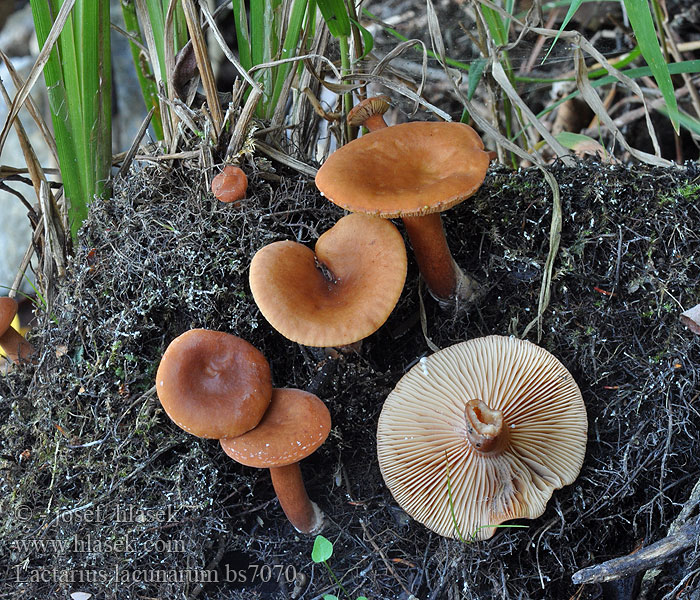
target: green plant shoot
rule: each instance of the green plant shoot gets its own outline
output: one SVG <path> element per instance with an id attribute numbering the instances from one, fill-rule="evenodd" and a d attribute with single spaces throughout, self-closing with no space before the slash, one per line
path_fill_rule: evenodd
<path id="1" fill-rule="evenodd" d="M 48 91 L 51 113 L 65 195 L 70 203 L 69 216 L 72 237 L 75 243 L 80 225 L 87 215 L 88 205 L 93 197 L 106 194 L 105 184 L 110 174 L 111 162 L 111 77 L 110 10 L 109 0 L 76 0 L 43 71 Z M 30 0 L 39 45 L 44 46 L 57 14 L 66 0 Z"/>
<path id="2" fill-rule="evenodd" d="M 332 579 L 345 596 L 349 598 L 348 594 L 328 564 L 328 559 L 330 559 L 333 553 L 333 543 L 322 535 L 317 535 L 314 541 L 311 556 L 312 560 L 316 563 L 323 563 L 328 571 Z M 332 594 L 323 594 L 323 600 L 339 600 L 338 597 Z M 369 600 L 364 596 L 359 596 L 355 600 Z"/>

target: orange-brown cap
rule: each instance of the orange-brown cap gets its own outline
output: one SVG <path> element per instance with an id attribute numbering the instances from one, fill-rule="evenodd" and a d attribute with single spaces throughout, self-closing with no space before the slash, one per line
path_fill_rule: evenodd
<path id="1" fill-rule="evenodd" d="M 226 454 L 234 460 L 246 466 L 261 468 L 281 467 L 298 462 L 313 453 L 326 439 L 330 431 L 331 423 L 330 414 L 324 403 L 313 394 L 297 389 L 284 388 L 273 390 L 271 403 L 259 424 L 249 432 L 234 438 L 221 439 L 220 443 Z"/>
<path id="2" fill-rule="evenodd" d="M 184 430 L 199 437 L 217 439 L 224 437 L 241 435 L 258 424 L 269 405 L 272 392 L 271 375 L 268 361 L 254 346 L 239 337 L 222 332 L 194 328 L 173 339 L 162 357 L 156 376 L 156 390 L 162 406 L 173 422 Z"/>
<path id="3" fill-rule="evenodd" d="M 423 359 L 404 376 L 388 397 L 380 415 L 377 437 L 379 465 L 385 481 L 395 499 L 409 515 L 440 535 L 455 538 L 461 536 L 466 539 L 487 539 L 495 533 L 494 526 L 511 519 L 539 517 L 554 490 L 572 483 L 579 473 L 585 453 L 587 430 L 586 412 L 580 391 L 569 372 L 553 355 L 532 343 L 511 337 L 489 336 L 457 344 Z"/>
<path id="4" fill-rule="evenodd" d="M 406 278 L 407 261 L 404 241 L 396 228 L 390 221 L 352 213 L 340 219 L 334 226 L 319 237 L 314 251 L 299 243 L 288 241 L 275 242 L 259 250 L 252 259 L 249 278 L 253 297 L 261 312 L 273 327 L 290 340 L 309 346 L 339 346 L 351 344 L 370 335 L 384 323 L 399 299 Z"/>
<path id="5" fill-rule="evenodd" d="M 410 122 L 377 130 L 352 141 L 331 154 L 316 175 L 316 185 L 325 197 L 348 211 L 371 214 L 385 218 L 423 215 L 446 210 L 475 193 L 482 183 L 489 165 L 489 157 L 478 134 L 466 124 L 442 122 Z"/>
<path id="6" fill-rule="evenodd" d="M 18 309 L 18 303 L 13 298 L 5 297 L 0 297 L 0 336 L 3 334 L 10 328 Z"/>
<path id="7" fill-rule="evenodd" d="M 229 203 L 236 202 L 244 198 L 247 190 L 248 180 L 243 170 L 236 166 L 228 165 L 212 180 L 211 189 L 215 197 L 222 202 Z"/>
<path id="8" fill-rule="evenodd" d="M 383 123 L 383 116 L 389 108 L 391 99 L 387 96 L 381 94 L 380 96 L 370 97 L 360 102 L 348 112 L 347 121 L 351 126 L 360 126 L 369 121 L 373 123 L 376 119 L 377 125 L 369 126 L 370 130 L 386 127 L 386 123 Z"/>

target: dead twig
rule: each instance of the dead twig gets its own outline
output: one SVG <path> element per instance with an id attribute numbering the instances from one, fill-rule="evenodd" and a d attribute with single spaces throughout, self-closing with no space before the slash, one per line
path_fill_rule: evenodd
<path id="1" fill-rule="evenodd" d="M 623 578 L 659 565 L 693 545 L 700 533 L 700 519 L 683 526 L 676 532 L 642 549 L 635 553 L 583 569 L 573 574 L 572 578 L 573 584 L 594 583 L 599 583 Z"/>

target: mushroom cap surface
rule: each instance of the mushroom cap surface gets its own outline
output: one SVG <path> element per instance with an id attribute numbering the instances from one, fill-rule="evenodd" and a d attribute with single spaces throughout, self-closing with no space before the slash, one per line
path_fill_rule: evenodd
<path id="1" fill-rule="evenodd" d="M 440 535 L 457 538 L 456 522 L 463 538 L 487 539 L 495 533 L 494 525 L 516 518 L 536 518 L 542 514 L 553 491 L 573 482 L 580 471 L 586 448 L 587 418 L 581 393 L 569 372 L 553 355 L 532 343 L 511 337 L 489 336 L 470 340 L 444 349 L 417 364 L 402 378 L 386 400 L 380 416 L 377 436 L 379 465 L 386 484 L 399 505 L 412 517 Z M 491 409 L 502 412 L 503 434 L 495 452 L 479 452 L 466 439 L 465 408 L 473 399 L 482 399 Z M 451 514 L 448 486 L 447 463 L 455 519 Z"/>
<path id="2" fill-rule="evenodd" d="M 288 339 L 304 345 L 325 347 L 347 345 L 369 336 L 385 322 L 400 297 L 406 277 L 407 259 L 403 239 L 397 228 L 389 221 L 360 214 L 351 214 L 345 216 L 318 238 L 314 251 L 302 244 L 289 241 L 278 241 L 264 247 L 257 252 L 251 261 L 249 279 L 253 297 L 263 315 L 273 327 Z"/>
<path id="3" fill-rule="evenodd" d="M 234 460 L 246 466 L 261 468 L 282 467 L 298 462 L 313 453 L 326 439 L 330 431 L 331 423 L 330 413 L 324 403 L 316 396 L 306 391 L 288 388 L 274 388 L 269 408 L 258 425 L 250 431 L 238 437 L 221 439 L 220 443 L 226 454 Z"/>
<path id="4" fill-rule="evenodd" d="M 247 190 L 248 180 L 243 170 L 236 166 L 232 165 L 227 165 L 220 173 L 213 178 L 211 185 L 212 192 L 219 201 L 226 203 L 231 203 L 236 202 L 244 198 Z"/>
<path id="5" fill-rule="evenodd" d="M 327 199 L 349 211 L 370 214 L 386 218 L 423 215 L 446 210 L 472 195 L 482 185 L 489 163 L 489 157 L 478 134 L 467 124 L 444 122 L 409 122 L 374 131 L 348 143 L 332 153 L 319 170 L 315 180 L 318 188 Z"/>
<path id="6" fill-rule="evenodd" d="M 272 390 L 270 367 L 262 353 L 245 340 L 227 333 L 202 329 L 193 329 L 184 333 L 173 340 L 164 353 L 156 373 L 156 390 L 163 408 L 174 423 L 184 430 L 199 437 L 215 439 L 242 434 L 256 426 L 269 406 Z"/>
<path id="7" fill-rule="evenodd" d="M 18 309 L 18 302 L 12 298 L 6 297 L 0 297 L 0 335 L 4 334 L 11 325 Z"/>

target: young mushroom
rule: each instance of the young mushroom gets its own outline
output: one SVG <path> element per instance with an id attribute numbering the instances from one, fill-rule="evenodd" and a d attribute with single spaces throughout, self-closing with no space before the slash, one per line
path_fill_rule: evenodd
<path id="1" fill-rule="evenodd" d="M 202 438 L 216 439 L 240 435 L 254 428 L 261 420 L 270 403 L 272 388 L 270 368 L 266 359 L 254 346 L 239 337 L 222 332 L 193 328 L 173 340 L 164 353 L 156 373 L 156 391 L 163 408 L 174 423 L 187 432 Z"/>
<path id="2" fill-rule="evenodd" d="M 477 298 L 478 284 L 457 266 L 449 249 L 439 213 L 452 207 L 474 194 L 483 182 L 489 163 L 489 157 L 478 134 L 466 124 L 442 122 L 410 122 L 375 130 L 341 147 L 328 158 L 316 175 L 316 184 L 321 193 L 332 202 L 349 211 L 387 218 L 402 218 L 412 245 L 420 271 L 432 295 L 443 304 L 449 305 L 458 300 L 469 302 Z"/>
<path id="3" fill-rule="evenodd" d="M 349 345 L 370 335 L 384 323 L 398 301 L 405 281 L 407 262 L 404 242 L 396 227 L 388 220 L 353 213 L 342 218 L 316 240 L 315 251 L 302 244 L 289 241 L 277 241 L 257 251 L 251 262 L 249 280 L 254 300 L 264 316 L 273 327 L 288 339 L 308 346 L 325 347 Z"/>
<path id="4" fill-rule="evenodd" d="M 370 132 L 388 127 L 383 117 L 390 106 L 390 97 L 382 95 L 380 96 L 370 97 L 360 102 L 350 110 L 347 116 L 347 122 L 352 126 L 365 126 Z"/>
<path id="5" fill-rule="evenodd" d="M 323 527 L 325 517 L 317 505 L 309 499 L 302 478 L 299 462 L 314 452 L 327 438 L 331 425 L 330 414 L 324 403 L 314 395 L 301 390 L 284 388 L 273 390 L 270 406 L 260 422 L 254 429 L 238 437 L 221 439 L 220 444 L 229 457 L 246 466 L 269 469 L 272 483 L 281 506 L 290 523 L 300 532 L 310 534 L 319 533 Z"/>
<path id="6" fill-rule="evenodd" d="M 247 177 L 242 169 L 236 166 L 228 165 L 212 180 L 211 188 L 213 195 L 220 201 L 226 203 L 234 203 L 234 206 L 245 197 L 248 183 Z"/>
<path id="7" fill-rule="evenodd" d="M 18 309 L 18 304 L 13 298 L 3 297 L 0 300 L 0 345 L 10 360 L 15 363 L 23 361 L 30 361 L 35 350 L 30 343 L 18 332 L 11 326 Z"/>
<path id="8" fill-rule="evenodd" d="M 377 442 L 380 469 L 387 486 L 398 503 L 408 514 L 435 532 L 446 537 L 483 540 L 493 536 L 497 524 L 517 518 L 536 518 L 542 514 L 553 490 L 572 483 L 581 469 L 587 441 L 587 417 L 580 390 L 565 367 L 550 353 L 532 343 L 511 337 L 490 336 L 456 344 L 423 359 L 402 378 L 386 400 L 379 419 Z"/>

